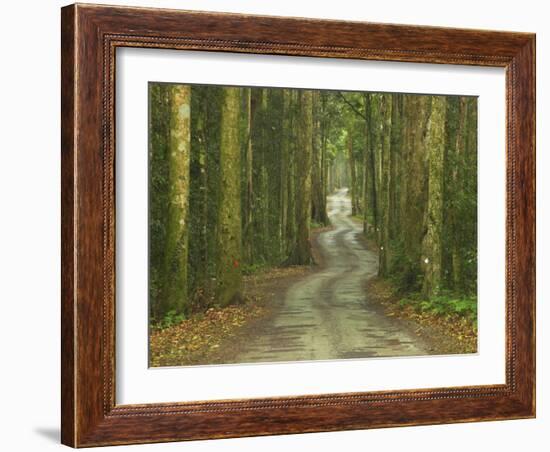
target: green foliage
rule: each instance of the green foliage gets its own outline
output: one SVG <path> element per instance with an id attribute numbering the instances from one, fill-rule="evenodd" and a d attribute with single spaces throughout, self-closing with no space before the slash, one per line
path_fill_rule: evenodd
<path id="1" fill-rule="evenodd" d="M 186 318 L 183 314 L 178 312 L 174 310 L 169 310 L 161 319 L 153 324 L 153 329 L 164 329 L 173 326 L 182 322 Z"/>
<path id="2" fill-rule="evenodd" d="M 391 241 L 390 246 L 391 252 L 389 256 L 389 278 L 394 284 L 400 293 L 417 292 L 422 286 L 422 281 L 423 275 L 417 263 L 412 260 L 410 255 L 406 251 L 405 244 L 403 238 L 399 238 Z"/>
<path id="3" fill-rule="evenodd" d="M 269 268 L 269 264 L 265 262 L 257 262 L 250 264 L 246 264 L 242 266 L 242 271 L 243 275 L 250 275 L 261 272 L 267 268 Z"/>
<path id="4" fill-rule="evenodd" d="M 461 297 L 449 292 L 444 294 L 427 299 L 423 297 L 418 293 L 410 295 L 408 297 L 401 299 L 399 303 L 401 307 L 408 306 L 412 306 L 418 313 L 428 312 L 443 316 L 457 316 L 465 318 L 472 322 L 476 322 L 478 310 L 477 297 Z"/>
<path id="5" fill-rule="evenodd" d="M 326 225 L 316 222 L 317 221 L 313 220 L 314 219 L 310 220 L 310 229 L 313 229 L 322 228 Z"/>

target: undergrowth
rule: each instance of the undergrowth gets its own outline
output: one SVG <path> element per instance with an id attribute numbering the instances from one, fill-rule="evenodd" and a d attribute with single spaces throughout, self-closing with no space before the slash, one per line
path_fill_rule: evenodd
<path id="1" fill-rule="evenodd" d="M 473 323 L 477 323 L 477 297 L 464 297 L 458 298 L 451 293 L 440 295 L 427 299 L 419 294 L 409 295 L 398 302 L 401 307 L 411 306 L 417 312 L 427 312 L 442 316 L 452 316 L 456 315 L 468 319 Z"/>

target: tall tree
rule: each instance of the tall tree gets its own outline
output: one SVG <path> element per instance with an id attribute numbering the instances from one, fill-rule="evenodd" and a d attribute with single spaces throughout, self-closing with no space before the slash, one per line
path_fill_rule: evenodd
<path id="1" fill-rule="evenodd" d="M 211 132 L 207 126 L 207 121 L 209 106 L 208 97 L 209 89 L 195 84 L 191 89 L 191 141 L 190 170 L 189 209 L 188 230 L 188 241 L 189 245 L 188 256 L 188 262 L 192 261 L 194 265 L 188 265 L 188 293 L 190 309 L 194 310 L 203 308 L 207 303 L 207 298 L 210 294 L 209 287 L 210 276 L 209 271 L 210 252 L 209 247 L 210 232 L 208 222 L 208 210 L 211 194 L 208 188 L 209 177 L 215 172 L 211 171 L 208 164 L 208 143 L 211 137 Z"/>
<path id="2" fill-rule="evenodd" d="M 164 263 L 166 232 L 165 221 L 169 201 L 168 194 L 170 139 L 171 87 L 166 84 L 155 83 L 149 85 L 149 95 L 151 110 L 149 117 L 149 165 L 150 169 L 149 216 L 150 239 L 149 244 L 150 282 L 149 287 L 150 311 L 151 319 L 160 320 L 163 316 L 162 296 L 164 279 Z"/>
<path id="3" fill-rule="evenodd" d="M 164 261 L 163 305 L 162 312 L 166 313 L 173 310 L 180 314 L 185 314 L 187 299 L 187 268 L 188 246 L 188 214 L 189 190 L 190 138 L 190 112 L 191 90 L 190 86 L 182 85 L 172 85 L 171 91 L 170 139 L 169 157 L 169 203 L 166 222 L 166 235 Z"/>
<path id="4" fill-rule="evenodd" d="M 390 144 L 389 167 L 389 177 L 391 182 L 389 185 L 389 208 L 390 217 L 388 231 L 388 237 L 391 242 L 397 237 L 398 226 L 400 222 L 398 206 L 399 181 L 398 177 L 399 171 L 399 164 L 401 160 L 399 157 L 402 149 L 402 102 L 403 94 L 393 93 L 391 96 L 392 101 L 391 114 L 391 133 Z"/>
<path id="5" fill-rule="evenodd" d="M 253 140 L 252 136 L 253 118 L 255 104 L 252 99 L 252 88 L 246 88 L 246 112 L 247 116 L 246 133 L 245 167 L 246 187 L 246 192 L 243 207 L 243 215 L 244 219 L 243 232 L 243 253 L 245 258 L 248 263 L 252 262 L 253 258 L 253 215 L 254 203 L 253 180 Z"/>
<path id="6" fill-rule="evenodd" d="M 428 297 L 438 294 L 441 288 L 441 267 L 443 207 L 443 182 L 445 139 L 446 100 L 445 96 L 431 96 L 431 111 L 427 125 L 426 146 L 428 162 L 428 197 L 426 215 L 426 233 L 423 243 L 425 271 L 423 286 L 423 294 Z"/>
<path id="7" fill-rule="evenodd" d="M 282 126 L 286 128 L 288 137 L 285 141 L 285 146 L 287 146 L 288 166 L 286 186 L 287 186 L 287 204 L 285 236 L 285 255 L 289 255 L 293 250 L 295 246 L 296 234 L 296 199 L 295 195 L 297 178 L 296 171 L 296 114 L 297 92 L 294 90 L 285 90 L 285 121 Z"/>
<path id="8" fill-rule="evenodd" d="M 309 90 L 301 90 L 299 93 L 299 108 L 297 150 L 297 185 L 295 194 L 296 198 L 296 223 L 297 227 L 296 238 L 293 250 L 287 263 L 301 265 L 312 263 L 311 245 L 309 240 L 310 232 L 311 204 L 311 180 L 312 146 L 313 120 L 312 115 L 312 92 Z"/>
<path id="9" fill-rule="evenodd" d="M 323 185 L 324 162 L 323 160 L 322 105 L 319 90 L 313 93 L 313 133 L 312 156 L 312 219 L 319 224 L 327 224 L 326 207 L 326 196 Z"/>
<path id="10" fill-rule="evenodd" d="M 291 124 L 290 111 L 290 97 L 288 89 L 283 89 L 282 94 L 283 98 L 282 113 L 282 121 L 281 146 L 280 151 L 281 155 L 280 188 L 280 225 L 281 229 L 280 234 L 280 247 L 281 255 L 286 257 L 288 236 L 287 232 L 288 226 L 289 186 L 290 164 L 290 128 Z"/>
<path id="11" fill-rule="evenodd" d="M 318 215 L 319 223 L 327 225 L 329 222 L 327 211 L 328 171 L 328 163 L 327 150 L 330 121 L 327 110 L 328 96 L 326 92 L 320 92 L 321 108 L 321 120 L 320 124 L 321 142 L 321 168 L 322 202 L 319 208 L 319 213 Z"/>
<path id="12" fill-rule="evenodd" d="M 224 88 L 224 92 L 221 113 L 220 172 L 220 201 L 218 211 L 218 227 L 217 240 L 219 252 L 218 256 L 219 260 L 217 282 L 218 286 L 217 295 L 217 302 L 223 306 L 240 301 L 241 297 L 241 286 L 242 280 L 241 269 L 241 156 L 239 138 L 239 123 L 241 90 L 237 88 Z"/>
<path id="13" fill-rule="evenodd" d="M 282 261 L 284 247 L 283 242 L 284 238 L 283 229 L 283 217 L 284 179 L 283 175 L 285 162 L 283 156 L 283 134 L 284 91 L 280 89 L 270 91 L 268 134 L 268 142 L 269 146 L 265 161 L 268 177 L 268 184 L 269 188 L 268 193 L 268 227 L 267 231 L 268 257 L 268 263 L 273 264 L 278 264 Z"/>
<path id="14" fill-rule="evenodd" d="M 369 118 L 369 98 L 367 93 L 363 94 L 364 113 L 364 144 L 365 148 L 363 154 L 363 158 L 362 165 L 364 169 L 364 180 L 362 189 L 363 207 L 363 234 L 367 236 L 370 232 L 369 219 L 369 214 L 372 210 L 371 203 L 371 171 L 369 170 L 370 166 L 370 138 L 369 127 L 370 123 Z"/>
<path id="15" fill-rule="evenodd" d="M 400 160 L 400 171 L 399 176 L 400 182 L 399 211 L 400 224 L 398 236 L 402 247 L 403 260 L 400 267 L 402 290 L 418 290 L 421 280 L 418 276 L 422 274 L 422 244 L 425 228 L 425 208 L 427 195 L 426 160 L 426 150 L 425 143 L 426 127 L 431 105 L 429 96 L 413 95 L 405 95 L 403 101 L 403 127 L 402 137 L 403 145 Z"/>
<path id="16" fill-rule="evenodd" d="M 259 88 L 259 94 L 258 129 L 259 134 L 258 145 L 258 158 L 256 163 L 257 171 L 257 176 L 256 191 L 255 196 L 257 233 L 255 236 L 255 240 L 260 261 L 264 263 L 269 261 L 270 254 L 269 249 L 270 244 L 269 239 L 270 220 L 269 203 L 270 199 L 269 184 L 269 175 L 267 162 L 269 155 L 269 92 L 267 88 Z"/>
<path id="17" fill-rule="evenodd" d="M 462 169 L 461 160 L 463 159 L 465 135 L 465 113 L 460 97 L 448 97 L 446 105 L 447 111 L 446 115 L 447 121 L 446 131 L 444 192 L 443 213 L 445 220 L 443 227 L 443 240 L 447 245 L 442 250 L 442 268 L 448 270 L 442 273 L 443 282 L 446 286 L 459 288 L 460 284 L 458 280 L 460 279 L 462 254 L 460 248 L 460 230 L 459 225 L 462 220 L 459 216 L 458 207 L 459 203 L 456 194 L 460 192 Z"/>
<path id="18" fill-rule="evenodd" d="M 371 180 L 369 184 L 366 184 L 366 188 L 369 192 L 370 196 L 366 197 L 369 202 L 374 232 L 378 233 L 379 228 L 378 195 L 377 183 L 378 177 L 378 172 L 376 168 L 376 152 L 378 145 L 379 138 L 377 117 L 375 103 L 375 95 L 371 93 L 364 93 L 365 104 L 366 140 L 367 149 L 365 154 L 367 169 L 367 180 Z"/>
<path id="19" fill-rule="evenodd" d="M 392 223 L 391 208 L 391 201 L 392 183 L 396 182 L 391 180 L 392 170 L 391 146 L 392 114 L 392 94 L 385 94 L 381 97 L 382 109 L 382 141 L 380 150 L 381 184 L 381 196 L 380 203 L 381 217 L 379 239 L 380 243 L 379 258 L 379 276 L 385 276 L 388 270 L 388 261 L 387 257 L 389 250 L 389 231 Z"/>
<path id="20" fill-rule="evenodd" d="M 357 206 L 357 176 L 355 159 L 354 154 L 353 143 L 352 128 L 350 127 L 347 131 L 347 159 L 349 164 L 350 184 L 350 188 L 352 211 L 352 215 L 358 215 Z"/>

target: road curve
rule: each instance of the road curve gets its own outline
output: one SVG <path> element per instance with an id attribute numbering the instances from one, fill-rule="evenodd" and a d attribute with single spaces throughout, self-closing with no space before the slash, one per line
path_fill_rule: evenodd
<path id="1" fill-rule="evenodd" d="M 262 323 L 262 328 L 254 332 L 230 361 L 244 363 L 314 360 L 421 355 L 427 354 L 425 348 L 414 335 L 404 329 L 400 322 L 385 315 L 380 308 L 370 304 L 363 285 L 367 279 L 376 275 L 378 267 L 377 254 L 367 248 L 359 238 L 362 228 L 350 218 L 351 204 L 345 188 L 328 197 L 328 211 L 333 229 L 318 235 L 318 245 L 325 262 L 324 268 L 289 287 L 281 307 Z"/>

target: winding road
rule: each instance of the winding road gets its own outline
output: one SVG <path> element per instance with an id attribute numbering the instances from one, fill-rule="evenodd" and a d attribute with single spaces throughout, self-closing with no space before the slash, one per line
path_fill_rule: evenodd
<path id="1" fill-rule="evenodd" d="M 377 274 L 378 264 L 377 254 L 368 248 L 360 238 L 362 228 L 350 218 L 351 204 L 346 189 L 341 189 L 328 198 L 328 210 L 333 229 L 318 235 L 318 246 L 326 264 L 322 270 L 309 275 L 289 288 L 282 304 L 260 327 L 250 335 L 231 361 L 243 363 L 378 357 L 421 355 L 426 353 L 425 347 L 415 335 L 405 329 L 399 321 L 385 315 L 378 305 L 370 304 L 364 288 L 365 281 Z"/>

